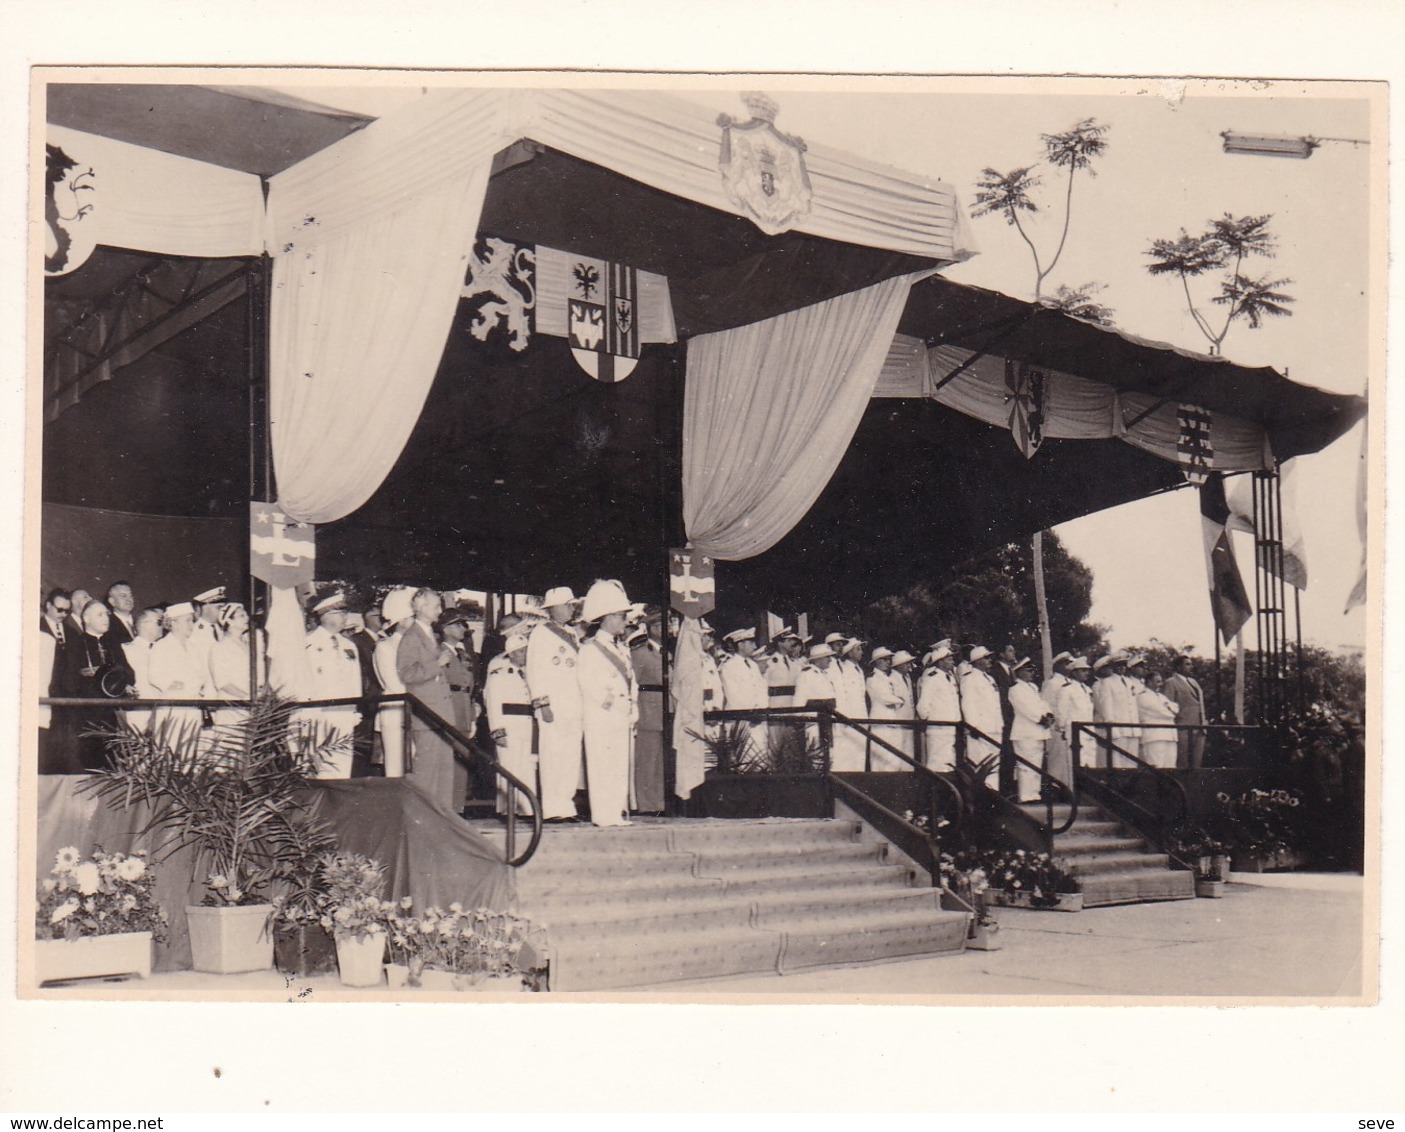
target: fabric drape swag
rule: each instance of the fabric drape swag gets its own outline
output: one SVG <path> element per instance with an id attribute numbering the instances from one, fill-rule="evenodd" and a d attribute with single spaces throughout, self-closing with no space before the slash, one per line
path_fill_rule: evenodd
<path id="1" fill-rule="evenodd" d="M 683 445 L 683 498 L 685 526 L 691 545 L 701 553 L 732 562 L 764 553 L 782 539 L 809 510 L 839 465 L 874 391 L 913 281 L 922 273 L 890 279 L 870 287 L 753 324 L 692 339 L 688 344 Z"/>

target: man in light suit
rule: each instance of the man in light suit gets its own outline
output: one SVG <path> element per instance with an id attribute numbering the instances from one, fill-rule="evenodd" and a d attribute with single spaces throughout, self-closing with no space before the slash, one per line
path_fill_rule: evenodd
<path id="1" fill-rule="evenodd" d="M 1203 691 L 1197 680 L 1190 676 L 1190 657 L 1180 654 L 1172 663 L 1173 673 L 1165 682 L 1163 694 L 1178 706 L 1176 723 L 1198 725 L 1205 722 L 1205 705 Z M 1197 769 L 1202 766 L 1205 743 L 1205 732 L 1201 730 L 1192 731 L 1178 730 L 1177 735 L 1177 767 L 1181 769 Z"/>
<path id="2" fill-rule="evenodd" d="M 436 641 L 433 627 L 442 612 L 442 601 L 437 591 L 422 587 L 415 592 L 412 602 L 414 619 L 401 638 L 396 657 L 397 675 L 407 691 L 446 721 L 452 722 L 454 708 L 446 669 L 454 657 L 452 650 Z M 416 714 L 411 723 L 413 762 L 407 780 L 444 809 L 456 813 L 454 757 L 448 742 Z"/>

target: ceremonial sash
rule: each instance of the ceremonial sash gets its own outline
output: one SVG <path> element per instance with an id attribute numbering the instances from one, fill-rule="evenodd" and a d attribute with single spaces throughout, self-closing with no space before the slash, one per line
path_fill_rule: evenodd
<path id="1" fill-rule="evenodd" d="M 546 621 L 546 627 L 571 646 L 575 650 L 579 650 L 579 643 L 572 632 L 557 622 L 553 621 Z"/>
<path id="2" fill-rule="evenodd" d="M 632 668 L 625 664 L 623 660 L 601 642 L 597 637 L 593 637 L 588 644 L 594 645 L 611 664 L 625 681 L 628 686 L 633 686 L 634 680 Z"/>

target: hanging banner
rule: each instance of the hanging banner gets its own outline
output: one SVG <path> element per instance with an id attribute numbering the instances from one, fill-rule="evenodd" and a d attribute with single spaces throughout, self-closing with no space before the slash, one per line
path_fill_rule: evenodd
<path id="1" fill-rule="evenodd" d="M 1179 461 L 1183 466 L 1186 480 L 1192 484 L 1203 484 L 1214 466 L 1214 450 L 1212 438 L 1212 415 L 1207 411 L 1192 404 L 1179 404 L 1177 411 L 1179 434 L 1177 449 Z"/>
<path id="2" fill-rule="evenodd" d="M 253 576 L 275 587 L 289 589 L 313 581 L 315 564 L 315 529 L 313 525 L 296 521 L 286 515 L 277 504 L 255 501 L 250 503 L 250 568 Z"/>
<path id="3" fill-rule="evenodd" d="M 99 218 L 97 174 L 84 153 L 70 142 L 73 152 L 51 142 L 46 144 L 45 218 L 46 223 L 44 266 L 46 275 L 56 276 L 66 274 L 80 267 L 89 257 L 99 241 Z"/>
<path id="4" fill-rule="evenodd" d="M 568 335 L 573 357 L 589 375 L 603 382 L 621 381 L 635 369 L 640 350 L 638 320 L 638 280 L 634 268 L 587 257 L 573 257 L 570 268 L 570 289 L 568 301 Z"/>
<path id="5" fill-rule="evenodd" d="M 533 314 L 536 304 L 536 252 L 532 245 L 515 243 L 489 236 L 476 240 L 460 296 L 461 303 L 467 303 L 474 314 L 468 331 L 479 342 L 505 344 L 512 352 L 526 351 L 533 329 Z"/>
<path id="6" fill-rule="evenodd" d="M 701 618 L 715 609 L 714 559 L 690 548 L 670 550 L 670 607 L 685 618 Z"/>
<path id="7" fill-rule="evenodd" d="M 722 132 L 719 167 L 729 199 L 766 234 L 775 235 L 788 231 L 810 211 L 813 193 L 804 157 L 806 146 L 802 140 L 779 131 L 773 123 L 779 109 L 778 104 L 763 94 L 751 91 L 742 97 L 753 117 L 741 123 L 722 113 L 717 120 Z"/>
<path id="8" fill-rule="evenodd" d="M 1040 447 L 1043 437 L 1045 376 L 1042 371 L 1030 367 L 1024 362 L 1005 359 L 1005 401 L 1009 404 L 1008 425 L 1017 447 L 1026 459 L 1032 458 Z"/>

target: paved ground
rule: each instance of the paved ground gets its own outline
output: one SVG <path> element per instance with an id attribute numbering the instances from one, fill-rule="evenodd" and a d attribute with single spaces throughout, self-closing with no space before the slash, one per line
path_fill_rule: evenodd
<path id="1" fill-rule="evenodd" d="M 781 995 L 823 999 L 901 995 L 1031 997 L 1242 997 L 1352 998 L 1362 993 L 1362 878 L 1333 875 L 1236 876 L 1222 900 L 1204 899 L 1086 910 L 1077 914 L 1001 909 L 1001 949 L 780 975 L 742 976 L 592 996 L 602 998 Z M 295 981 L 273 972 L 228 976 L 175 972 L 157 974 L 147 981 L 90 984 L 45 990 L 42 997 L 158 998 L 405 1000 L 431 996 L 426 991 L 358 991 L 341 987 L 333 975 Z"/>

